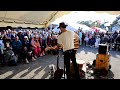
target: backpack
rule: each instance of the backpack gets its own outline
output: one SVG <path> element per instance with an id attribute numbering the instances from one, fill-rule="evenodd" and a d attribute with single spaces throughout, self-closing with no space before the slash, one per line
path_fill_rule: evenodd
<path id="1" fill-rule="evenodd" d="M 17 57 L 15 56 L 13 51 L 12 50 L 9 50 L 5 51 L 5 59 L 7 62 L 9 67 L 10 66 L 14 66 L 15 65 L 16 67 L 17 63 Z"/>

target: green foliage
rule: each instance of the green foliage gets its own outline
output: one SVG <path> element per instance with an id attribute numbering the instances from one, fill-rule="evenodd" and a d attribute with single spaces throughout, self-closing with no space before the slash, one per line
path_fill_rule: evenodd
<path id="1" fill-rule="evenodd" d="M 79 21 L 76 23 L 87 25 L 89 27 L 95 26 L 96 27 L 100 27 L 100 26 L 99 22 L 95 21 L 96 22 L 92 22 L 91 20 L 87 21 Z"/>
<path id="2" fill-rule="evenodd" d="M 116 18 L 113 22 L 111 26 L 120 25 L 119 23 L 120 17 L 120 15 L 117 17 Z"/>

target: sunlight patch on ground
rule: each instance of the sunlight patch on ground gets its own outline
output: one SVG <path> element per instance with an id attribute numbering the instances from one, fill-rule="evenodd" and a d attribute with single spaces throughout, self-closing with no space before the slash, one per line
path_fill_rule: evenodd
<path id="1" fill-rule="evenodd" d="M 39 69 L 41 68 L 41 66 L 37 68 L 36 68 L 31 71 L 25 76 L 20 79 L 30 79 L 36 74 L 34 72 Z"/>
<path id="2" fill-rule="evenodd" d="M 1 75 L 0 74 L 0 79 L 3 79 L 13 74 L 13 71 L 9 71 L 5 73 Z"/>
<path id="3" fill-rule="evenodd" d="M 79 60 L 84 60 L 85 62 L 92 61 L 96 58 L 96 55 L 94 53 L 90 52 L 85 53 L 85 51 L 81 51 L 81 52 L 76 54 L 76 59 Z"/>
<path id="4" fill-rule="evenodd" d="M 42 77 L 46 72 L 43 70 L 45 70 L 47 66 L 44 68 L 33 78 L 31 79 L 41 79 Z"/>
<path id="5" fill-rule="evenodd" d="M 28 70 L 29 68 L 26 69 L 18 73 L 14 76 L 10 79 L 17 79 L 23 74 L 27 72 L 28 72 Z"/>

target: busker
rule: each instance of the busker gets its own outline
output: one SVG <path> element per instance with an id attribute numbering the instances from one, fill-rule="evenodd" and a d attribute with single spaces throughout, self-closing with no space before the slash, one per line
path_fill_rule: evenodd
<path id="1" fill-rule="evenodd" d="M 71 79 L 70 66 L 70 59 L 72 61 L 75 72 L 75 79 L 79 79 L 80 77 L 79 76 L 79 72 L 76 60 L 76 51 L 74 49 L 74 35 L 75 33 L 66 29 L 66 25 L 67 26 L 64 22 L 62 22 L 60 23 L 58 28 L 60 28 L 61 32 L 61 33 L 58 37 L 58 46 L 57 44 L 58 47 L 56 49 L 60 47 L 62 44 L 63 49 L 64 59 L 64 63 L 66 67 L 66 73 L 67 79 Z"/>

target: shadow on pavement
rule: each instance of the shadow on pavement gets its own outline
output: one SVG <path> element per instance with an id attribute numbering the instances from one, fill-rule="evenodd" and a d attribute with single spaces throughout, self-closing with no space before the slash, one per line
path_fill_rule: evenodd
<path id="1" fill-rule="evenodd" d="M 10 67 L 6 66 L 4 67 L 0 67 L 0 78 L 5 79 L 10 79 L 15 76 L 17 75 L 18 76 L 17 79 L 26 78 L 24 77 L 29 76 L 30 73 L 31 75 L 29 79 L 34 79 L 34 76 L 35 78 L 38 74 L 39 76 L 40 71 L 41 73 L 43 69 L 44 73 L 45 74 L 42 74 L 41 78 L 37 78 L 39 79 L 43 79 L 47 78 L 49 74 L 48 75 L 49 69 L 49 67 L 47 67 L 51 64 L 54 64 L 56 66 L 57 59 L 56 56 L 52 55 L 47 55 L 39 58 L 37 58 L 39 59 L 34 62 L 30 62 L 29 64 L 19 63 L 18 66 L 14 66 Z M 84 51 L 87 55 L 89 51 L 90 52 L 96 54 L 98 51 L 98 49 L 89 47 L 81 46 L 80 47 L 78 51 L 80 53 L 82 51 Z M 120 52 L 116 51 L 112 51 L 110 52 L 112 57 L 118 58 L 117 55 L 119 55 L 120 57 Z M 63 58 L 64 57 L 60 56 L 59 64 L 61 68 L 62 66 L 62 69 L 64 65 L 63 62 Z M 110 71 L 108 75 L 109 77 L 110 78 L 114 78 L 114 75 L 112 71 Z M 9 71 L 13 72 L 6 76 L 5 74 L 7 73 L 7 72 L 9 72 Z M 5 77 L 3 76 L 5 75 Z M 61 54 L 62 56 L 62 53 Z"/>

